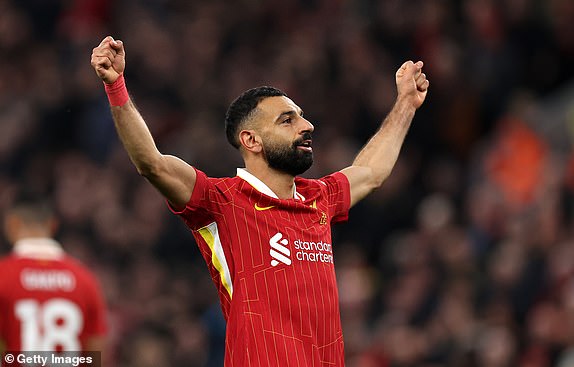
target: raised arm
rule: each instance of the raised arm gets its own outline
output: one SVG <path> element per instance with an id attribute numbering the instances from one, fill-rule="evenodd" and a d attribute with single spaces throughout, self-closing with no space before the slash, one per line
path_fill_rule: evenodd
<path id="1" fill-rule="evenodd" d="M 380 128 L 358 154 L 351 166 L 340 171 L 347 176 L 350 183 L 351 193 L 351 207 L 381 185 L 390 174 L 398 158 L 399 153 L 415 113 L 425 100 L 429 84 L 426 76 L 422 71 L 423 64 L 420 60 L 416 63 L 407 60 L 396 72 L 396 82 L 398 95 L 395 104 L 383 122 Z"/>
<path id="2" fill-rule="evenodd" d="M 125 68 L 125 51 L 123 43 L 108 36 L 92 51 L 91 64 L 97 75 L 104 81 L 110 100 L 111 110 L 117 132 L 122 143 L 138 172 L 157 188 L 166 198 L 175 209 L 183 209 L 190 198 L 195 184 L 196 176 L 195 169 L 177 157 L 161 154 L 157 148 L 150 132 L 143 118 L 127 94 L 125 87 L 123 76 Z"/>

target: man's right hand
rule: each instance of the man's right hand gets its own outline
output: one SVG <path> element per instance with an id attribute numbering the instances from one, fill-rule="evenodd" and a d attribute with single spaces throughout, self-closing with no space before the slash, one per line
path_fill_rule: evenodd
<path id="1" fill-rule="evenodd" d="M 93 49 L 91 60 L 91 64 L 97 75 L 107 84 L 113 84 L 117 79 L 125 70 L 125 52 L 123 42 L 119 40 L 115 40 L 110 36 L 106 36 L 97 47 Z"/>

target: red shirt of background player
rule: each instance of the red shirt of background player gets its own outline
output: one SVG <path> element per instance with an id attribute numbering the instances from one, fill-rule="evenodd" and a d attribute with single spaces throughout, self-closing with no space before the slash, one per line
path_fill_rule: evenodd
<path id="1" fill-rule="evenodd" d="M 80 263 L 66 254 L 57 242 L 48 238 L 20 239 L 15 245 L 12 253 L 0 260 L 0 268 L 2 272 L 0 279 L 0 337 L 7 351 L 81 351 L 89 347 L 90 338 L 103 336 L 106 331 L 106 310 L 100 288 L 94 276 Z"/>

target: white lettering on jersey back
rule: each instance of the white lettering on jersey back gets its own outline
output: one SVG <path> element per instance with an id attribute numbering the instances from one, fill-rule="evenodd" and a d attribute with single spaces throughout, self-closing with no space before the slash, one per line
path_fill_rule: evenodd
<path id="1" fill-rule="evenodd" d="M 66 270 L 43 270 L 26 268 L 22 270 L 20 277 L 20 281 L 23 288 L 30 291 L 35 291 L 39 290 L 46 291 L 61 291 L 70 292 L 74 290 L 76 286 L 76 280 L 74 274 Z"/>

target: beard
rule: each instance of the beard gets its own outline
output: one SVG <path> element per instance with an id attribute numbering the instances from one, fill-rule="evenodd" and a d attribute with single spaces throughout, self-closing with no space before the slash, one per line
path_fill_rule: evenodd
<path id="1" fill-rule="evenodd" d="M 307 133 L 301 138 L 296 140 L 289 146 L 281 146 L 272 144 L 268 144 L 264 149 L 264 156 L 269 166 L 274 169 L 288 174 L 292 176 L 296 176 L 301 174 L 308 170 L 313 165 L 313 153 L 298 149 L 298 146 L 302 145 L 303 141 L 311 139 L 311 134 Z"/>

